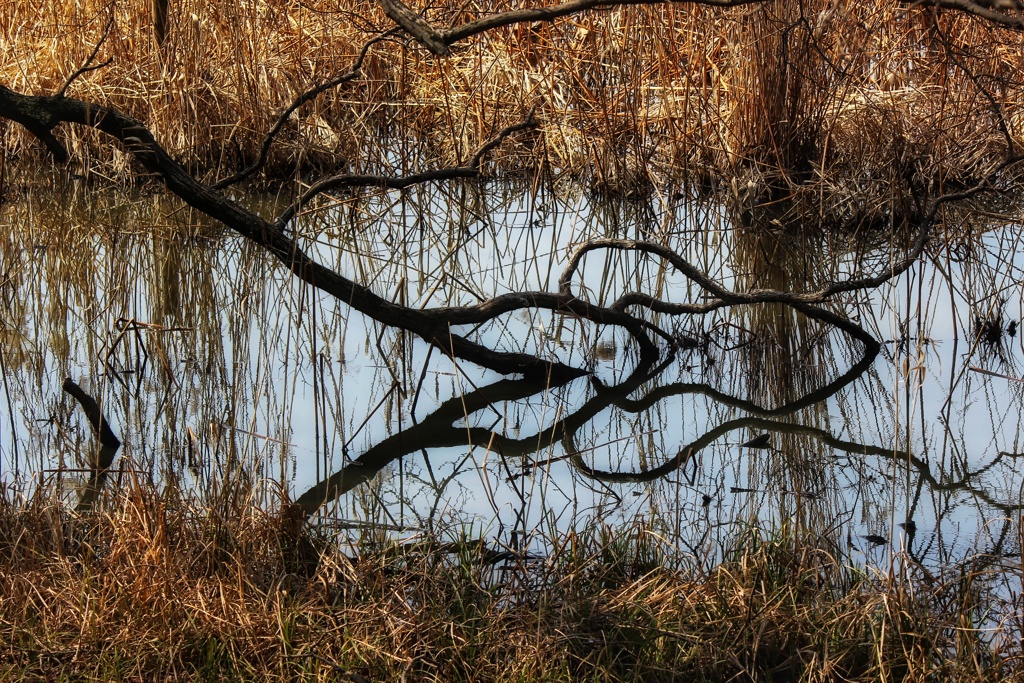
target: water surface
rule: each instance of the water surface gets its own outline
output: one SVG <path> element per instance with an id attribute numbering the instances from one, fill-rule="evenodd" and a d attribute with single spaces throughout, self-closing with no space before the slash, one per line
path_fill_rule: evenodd
<path id="1" fill-rule="evenodd" d="M 270 501 L 281 490 L 304 506 L 314 523 L 343 535 L 373 525 L 405 534 L 455 524 L 500 543 L 520 545 L 578 526 L 643 518 L 680 552 L 711 557 L 739 530 L 753 524 L 831 538 L 868 562 L 885 563 L 893 549 L 906 549 L 917 562 L 940 567 L 981 552 L 1000 557 L 1019 553 L 1021 368 L 1021 267 L 1019 225 L 990 211 L 961 211 L 916 267 L 879 289 L 842 296 L 826 308 L 856 323 L 881 344 L 878 353 L 845 331 L 778 304 L 735 306 L 703 316 L 650 317 L 687 344 L 646 364 L 626 332 L 528 308 L 476 329 L 454 329 L 494 348 L 534 353 L 590 371 L 586 376 L 560 384 L 508 378 L 444 356 L 408 333 L 384 327 L 298 282 L 260 251 L 166 197 L 91 190 L 72 184 L 48 191 L 34 190 L 0 208 L 5 237 L 0 255 L 0 330 L 4 385 L 0 454 L 3 481 L 29 489 L 41 482 L 58 482 L 73 503 L 86 476 L 95 439 L 79 408 L 60 388 L 68 376 L 96 395 L 123 442 L 110 483 L 140 474 L 161 485 L 199 492 L 239 479 Z M 839 233 L 774 214 L 740 220 L 715 203 L 655 196 L 643 201 L 609 202 L 576 190 L 469 184 L 340 199 L 291 226 L 317 256 L 385 297 L 413 306 L 472 304 L 504 292 L 554 290 L 572 249 L 590 238 L 621 237 L 665 243 L 729 288 L 799 291 L 885 267 L 905 249 L 902 235 Z M 704 292 L 658 259 L 634 253 L 596 250 L 588 255 L 574 285 L 582 298 L 607 304 L 626 291 L 647 292 L 670 302 L 700 301 Z M 246 199 L 271 209 L 273 198 Z M 910 536 L 898 524 L 909 521 L 917 527 Z"/>

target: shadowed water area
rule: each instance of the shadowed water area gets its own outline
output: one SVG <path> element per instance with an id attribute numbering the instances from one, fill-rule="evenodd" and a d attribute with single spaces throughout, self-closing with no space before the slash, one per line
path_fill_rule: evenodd
<path id="1" fill-rule="evenodd" d="M 55 482 L 73 504 L 94 471 L 96 440 L 79 406 L 61 387 L 68 377 L 95 396 L 123 444 L 106 475 L 105 487 L 135 476 L 188 492 L 212 491 L 228 481 L 245 481 L 257 497 L 284 491 L 314 525 L 346 535 L 372 526 L 407 535 L 456 524 L 497 547 L 543 549 L 542 538 L 599 520 L 610 524 L 643 518 L 675 551 L 714 561 L 729 538 L 752 525 L 825 537 L 866 563 L 884 565 L 897 549 L 920 566 L 936 569 L 983 553 L 994 565 L 1019 563 L 1018 519 L 1024 485 L 1021 469 L 1021 267 L 1019 226 L 988 206 L 952 214 L 919 264 L 877 289 L 841 295 L 824 307 L 848 323 L 840 325 L 777 303 L 722 307 L 702 315 L 647 315 L 674 339 L 661 339 L 658 358 L 646 358 L 626 331 L 535 308 L 520 310 L 477 328 L 453 330 L 493 348 L 534 354 L 588 371 L 582 378 L 553 381 L 507 377 L 449 358 L 411 334 L 384 327 L 298 281 L 263 253 L 162 195 L 131 195 L 68 184 L 54 191 L 30 191 L 0 207 L 0 344 L 3 378 L 2 481 L 27 490 Z M 821 228 L 791 212 L 763 209 L 742 211 L 678 196 L 623 202 L 601 201 L 580 190 L 466 184 L 344 198 L 292 224 L 311 253 L 389 300 L 416 307 L 474 304 L 504 292 L 554 290 L 575 245 L 600 236 L 663 243 L 730 290 L 806 291 L 860 273 L 880 273 L 907 248 L 908 238 L 899 227 L 856 233 Z M 633 290 L 670 302 L 700 302 L 706 292 L 655 255 L 597 248 L 585 255 L 573 281 L 579 297 L 606 304 Z M 246 204 L 272 206 L 273 198 L 248 197 Z"/>

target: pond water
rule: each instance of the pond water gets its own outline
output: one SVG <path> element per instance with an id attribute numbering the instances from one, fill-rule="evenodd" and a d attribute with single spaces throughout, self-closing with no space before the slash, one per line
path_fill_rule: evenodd
<path id="1" fill-rule="evenodd" d="M 590 371 L 563 384 L 508 378 L 444 356 L 414 336 L 382 326 L 298 281 L 260 251 L 162 195 L 131 195 L 61 183 L 54 191 L 31 190 L 0 207 L 0 345 L 3 377 L 0 478 L 28 492 L 42 482 L 58 485 L 72 503 L 88 473 L 95 441 L 81 410 L 60 386 L 68 376 L 98 398 L 122 443 L 110 481 L 141 475 L 162 486 L 207 493 L 242 480 L 267 501 L 283 489 L 324 529 L 353 534 L 370 525 L 404 534 L 454 525 L 517 547 L 596 520 L 612 524 L 641 518 L 679 551 L 712 558 L 739 530 L 753 524 L 829 537 L 868 562 L 885 563 L 893 550 L 905 550 L 922 565 L 943 566 L 980 552 L 998 558 L 1018 556 L 1022 492 L 1021 363 L 1022 254 L 1019 225 L 988 208 L 953 215 L 919 264 L 877 289 L 837 297 L 828 309 L 856 323 L 881 344 L 880 352 L 832 325 L 777 304 L 735 306 L 700 316 L 650 317 L 687 344 L 648 363 L 625 331 L 530 308 L 462 333 L 493 348 L 534 353 Z M 424 186 L 411 191 L 338 198 L 292 225 L 310 251 L 384 297 L 413 306 L 471 304 L 505 292 L 555 289 L 573 248 L 594 237 L 620 237 L 665 243 L 728 288 L 806 290 L 857 273 L 881 271 L 904 250 L 904 239 L 823 230 L 779 214 L 737 218 L 724 207 L 677 196 L 611 203 L 578 190 L 503 185 Z M 627 291 L 642 291 L 671 302 L 701 301 L 702 290 L 654 256 L 600 249 L 587 255 L 574 283 L 581 297 L 607 303 Z M 273 197 L 245 199 L 270 211 Z"/>

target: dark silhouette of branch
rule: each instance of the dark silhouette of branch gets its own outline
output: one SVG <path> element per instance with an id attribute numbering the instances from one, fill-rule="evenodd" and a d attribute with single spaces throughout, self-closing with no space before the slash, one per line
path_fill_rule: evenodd
<path id="1" fill-rule="evenodd" d="M 668 4 L 674 0 L 576 0 L 544 7 L 513 10 L 486 16 L 440 32 L 399 0 L 380 0 L 388 16 L 434 55 L 445 56 L 449 54 L 448 47 L 467 38 L 499 28 L 522 23 L 544 22 L 590 10 L 605 9 L 622 6 Z M 983 0 L 979 3 L 968 0 L 906 0 L 903 4 L 915 7 L 931 7 L 949 9 L 983 18 L 1000 26 L 1016 29 L 1024 29 L 1024 16 L 1009 12 L 1021 12 L 1024 5 L 1017 0 Z M 763 3 L 767 0 L 688 0 L 685 4 L 729 8 Z"/>
<path id="2" fill-rule="evenodd" d="M 513 10 L 483 17 L 441 33 L 441 37 L 446 45 L 451 45 L 466 38 L 498 28 L 515 24 L 548 21 L 593 9 L 606 9 L 620 6 L 666 4 L 666 0 L 572 0 L 572 1 L 547 7 Z M 763 3 L 767 0 L 690 0 L 682 4 L 703 5 L 724 8 Z"/>
<path id="3" fill-rule="evenodd" d="M 817 292 L 799 293 L 764 290 L 732 293 L 663 245 L 629 240 L 595 240 L 579 247 L 559 280 L 559 292 L 516 292 L 500 295 L 472 306 L 413 308 L 389 301 L 309 256 L 285 228 L 305 201 L 334 188 L 364 184 L 399 189 L 423 182 L 477 177 L 482 156 L 508 136 L 533 125 L 530 118 L 505 129 L 482 145 L 466 164 L 393 179 L 381 176 L 333 176 L 317 183 L 274 221 L 266 220 L 194 178 L 158 144 L 149 130 L 140 122 L 117 111 L 70 98 L 20 95 L 0 85 L 0 115 L 23 124 L 31 131 L 45 133 L 58 160 L 68 156 L 49 130 L 63 122 L 93 127 L 120 141 L 146 169 L 162 178 L 170 190 L 195 209 L 219 221 L 267 251 L 303 281 L 340 300 L 382 324 L 412 332 L 450 356 L 467 360 L 504 374 L 520 373 L 545 377 L 575 377 L 586 371 L 530 355 L 487 348 L 454 332 L 454 326 L 479 325 L 516 310 L 531 308 L 567 314 L 599 324 L 621 326 L 635 338 L 644 359 L 656 358 L 660 351 L 648 334 L 652 333 L 668 342 L 669 352 L 674 351 L 673 336 L 627 311 L 632 306 L 644 306 L 655 312 L 677 315 L 703 313 L 725 306 L 743 303 L 780 303 L 796 306 L 820 304 L 839 293 L 875 287 L 907 270 L 921 255 L 939 208 L 946 202 L 967 198 L 991 188 L 985 180 L 970 189 L 934 198 L 918 225 L 918 234 L 906 257 L 887 270 L 874 276 L 835 283 Z M 597 305 L 575 297 L 570 284 L 584 254 L 597 249 L 635 250 L 660 256 L 700 285 L 713 299 L 696 304 L 671 304 L 637 292 L 625 295 L 609 307 Z M 823 311 L 831 324 L 842 324 L 842 317 Z"/>
<path id="4" fill-rule="evenodd" d="M 96 57 L 100 49 L 108 36 L 114 22 L 113 14 L 111 14 L 99 40 L 97 42 L 89 56 L 81 67 L 78 68 L 65 82 L 57 94 L 58 97 L 63 97 L 75 80 L 85 73 L 91 71 L 100 69 L 110 64 L 112 60 L 108 59 L 101 63 L 94 65 L 91 64 Z"/>
<path id="5" fill-rule="evenodd" d="M 525 308 L 538 308 L 570 314 L 598 323 L 622 326 L 635 337 L 644 356 L 656 356 L 659 350 L 644 332 L 652 326 L 628 314 L 591 304 L 571 296 L 544 292 L 508 293 L 474 306 L 421 309 L 404 306 L 388 300 L 315 260 L 273 222 L 264 219 L 194 178 L 164 150 L 142 123 L 115 110 L 69 98 L 25 96 L 0 85 L 0 116 L 25 123 L 27 128 L 48 130 L 62 121 L 93 127 L 120 141 L 148 171 L 162 178 L 168 189 L 191 206 L 225 225 L 262 248 L 281 262 L 299 279 L 338 299 L 382 324 L 412 332 L 450 356 L 470 361 L 503 374 L 520 373 L 545 377 L 580 376 L 586 371 L 526 354 L 493 350 L 471 341 L 452 331 L 453 326 L 482 324 L 506 313 Z M 479 170 L 462 168 L 451 177 L 473 177 Z M 428 178 L 416 178 L 414 182 L 425 182 Z"/>
<path id="6" fill-rule="evenodd" d="M 976 2 L 969 0 L 919 0 L 915 2 L 904 2 L 903 4 L 920 7 L 932 7 L 952 10 L 981 18 L 1003 27 L 1018 30 L 1024 30 L 1024 4 L 1016 0 L 983 0 Z"/>
<path id="7" fill-rule="evenodd" d="M 0 116 L 18 122 L 43 141 L 57 161 L 66 161 L 69 153 L 51 132 L 61 122 L 92 127 L 119 141 L 150 172 L 163 179 L 168 189 L 195 209 L 220 222 L 268 252 L 304 282 L 340 300 L 379 323 L 413 333 L 451 357 L 467 360 L 506 375 L 519 373 L 551 380 L 585 375 L 585 371 L 528 354 L 490 349 L 459 334 L 454 328 L 483 324 L 507 313 L 528 308 L 546 310 L 600 324 L 622 327 L 633 336 L 646 363 L 661 355 L 652 335 L 665 341 L 670 354 L 676 349 L 674 336 L 629 311 L 637 306 L 663 315 L 702 314 L 726 306 L 745 303 L 783 303 L 800 309 L 821 304 L 839 294 L 875 287 L 899 275 L 920 259 L 941 206 L 991 190 L 989 178 L 963 191 L 931 198 L 918 214 L 916 237 L 904 258 L 878 274 L 835 283 L 814 292 L 783 292 L 771 290 L 730 291 L 666 246 L 631 240 L 593 240 L 581 246 L 570 260 L 559 281 L 559 291 L 512 292 L 473 305 L 416 309 L 385 299 L 315 259 L 302 248 L 297 237 L 286 229 L 302 208 L 320 194 L 344 187 L 372 186 L 398 190 L 422 183 L 479 177 L 482 158 L 510 136 L 533 126 L 532 114 L 486 141 L 464 164 L 398 177 L 371 175 L 334 175 L 317 182 L 273 220 L 261 217 L 221 193 L 220 189 L 247 177 L 264 164 L 271 144 L 291 114 L 313 98 L 356 77 L 371 46 L 391 36 L 389 32 L 366 42 L 350 70 L 298 96 L 281 115 L 265 139 L 257 162 L 235 175 L 210 186 L 197 180 L 172 158 L 142 123 L 114 109 L 63 96 L 32 96 L 19 94 L 0 84 Z M 572 281 L 584 255 L 598 249 L 639 251 L 666 259 L 711 296 L 698 303 L 676 304 L 662 301 L 642 292 L 626 293 L 610 306 L 595 305 L 574 295 Z M 589 9 L 635 4 L 650 4 L 661 0 L 575 0 L 545 8 L 510 11 L 473 21 L 439 34 L 447 45 L 500 26 L 530 21 L 546 21 Z M 763 0 L 697 0 L 693 3 L 727 7 L 756 3 Z M 845 319 L 824 309 L 814 308 L 826 322 L 842 327 Z M 399 0 L 386 0 L 405 18 Z M 1008 158 L 991 177 L 1019 159 Z"/>
<path id="8" fill-rule="evenodd" d="M 499 146 L 506 138 L 515 133 L 532 128 L 536 125 L 534 119 L 535 110 L 531 109 L 523 121 L 506 127 L 484 143 L 463 165 L 433 170 L 405 176 L 395 176 L 340 174 L 327 177 L 313 184 L 290 206 L 280 213 L 275 223 L 279 229 L 284 230 L 304 206 L 318 195 L 344 188 L 359 187 L 375 187 L 398 190 L 425 183 L 458 179 L 470 179 L 480 176 L 480 164 L 484 155 Z"/>
<path id="9" fill-rule="evenodd" d="M 265 137 L 256 160 L 246 168 L 231 176 L 214 183 L 211 187 L 218 190 L 226 188 L 248 178 L 265 164 L 274 141 L 288 120 L 300 107 L 326 92 L 352 80 L 359 75 L 363 63 L 371 47 L 395 35 L 397 28 L 370 39 L 361 49 L 354 63 L 348 70 L 321 84 L 305 91 L 296 97 L 289 106 L 282 111 L 274 125 Z"/>
<path id="10" fill-rule="evenodd" d="M 75 382 L 71 378 L 66 378 L 63 383 L 62 389 L 75 399 L 80 404 L 102 447 L 115 451 L 120 448 L 121 442 L 110 427 L 99 406 L 95 399 L 87 393 Z M 105 466 L 109 466 L 109 461 Z"/>
<path id="11" fill-rule="evenodd" d="M 647 481 L 667 474 L 682 466 L 697 452 L 725 433 L 749 425 L 809 433 L 813 429 L 776 421 L 768 418 L 786 415 L 827 399 L 858 378 L 870 367 L 880 348 L 879 343 L 857 324 L 844 320 L 843 329 L 864 346 L 860 359 L 839 377 L 793 401 L 773 409 L 762 408 L 748 400 L 726 394 L 703 384 L 677 383 L 656 387 L 637 399 L 629 398 L 660 375 L 670 365 L 671 357 L 656 365 L 653 360 L 642 358 L 626 378 L 615 386 L 605 386 L 595 378 L 590 379 L 597 390 L 584 404 L 537 432 L 513 438 L 486 428 L 466 427 L 463 423 L 469 416 L 494 404 L 525 398 L 551 389 L 552 385 L 529 380 L 503 380 L 448 400 L 416 424 L 379 442 L 350 463 L 304 492 L 296 501 L 306 516 L 311 516 L 322 506 L 370 479 L 398 458 L 432 448 L 467 446 L 485 447 L 506 459 L 522 457 L 547 449 L 561 439 L 568 454 L 557 459 L 569 459 L 575 468 L 593 478 L 609 481 Z M 727 405 L 754 412 L 754 416 L 729 421 L 711 430 L 656 468 L 639 473 L 600 471 L 586 466 L 573 442 L 575 434 L 613 405 L 630 412 L 641 412 L 671 395 L 702 394 Z M 847 451 L 893 455 L 892 449 L 847 444 L 818 429 L 814 433 Z M 804 306 L 803 311 L 808 316 L 823 319 L 823 310 Z"/>

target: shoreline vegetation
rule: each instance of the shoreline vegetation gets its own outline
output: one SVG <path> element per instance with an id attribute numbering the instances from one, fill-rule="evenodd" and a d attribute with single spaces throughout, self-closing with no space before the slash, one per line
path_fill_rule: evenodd
<path id="1" fill-rule="evenodd" d="M 1021 604 L 998 597 L 1019 580 L 1020 565 L 997 567 L 998 559 L 973 557 L 933 575 L 897 551 L 888 571 L 853 565 L 847 552 L 821 539 L 783 531 L 766 535 L 753 526 L 737 534 L 732 546 L 701 557 L 672 548 L 656 526 L 642 520 L 621 527 L 593 526 L 540 540 L 544 555 L 491 547 L 470 530 L 455 528 L 401 538 L 367 526 L 349 544 L 339 544 L 329 530 L 298 525 L 287 500 L 255 502 L 268 496 L 239 484 L 226 484 L 202 501 L 168 488 L 161 493 L 129 477 L 124 485 L 103 495 L 97 509 L 76 514 L 45 486 L 28 497 L 5 488 L 0 498 L 0 633 L 4 644 L 0 675 L 5 680 L 433 680 L 437 681 L 970 680 L 1021 680 Z"/>
<path id="2" fill-rule="evenodd" d="M 550 22 L 496 29 L 455 48 L 451 57 L 435 58 L 416 44 L 389 37 L 369 49 L 357 78 L 298 110 L 270 151 L 263 182 L 332 172 L 395 173 L 461 163 L 487 138 L 534 110 L 538 127 L 505 142 L 490 155 L 489 173 L 567 177 L 612 194 L 630 195 L 665 186 L 714 187 L 750 204 L 802 193 L 829 198 L 825 209 L 847 215 L 879 213 L 916 187 L 953 187 L 986 177 L 1024 137 L 1019 34 L 963 14 L 891 3 L 814 2 L 773 3 L 728 9 L 674 3 L 591 11 Z M 253 161 L 277 117 L 299 93 L 350 69 L 363 45 L 395 25 L 375 2 L 187 1 L 161 5 L 167 19 L 155 27 L 149 3 L 11 2 L 0 19 L 0 82 L 21 93 L 57 93 L 98 47 L 92 69 L 73 81 L 67 95 L 116 108 L 143 121 L 172 155 L 201 178 L 223 178 Z M 129 154 L 92 129 L 66 126 L 57 130 L 83 171 L 124 183 L 134 176 Z M 514 7 L 508 2 L 414 6 L 440 28 Z M 43 147 L 14 125 L 5 125 L 0 137 L 16 165 L 43 153 Z"/>

